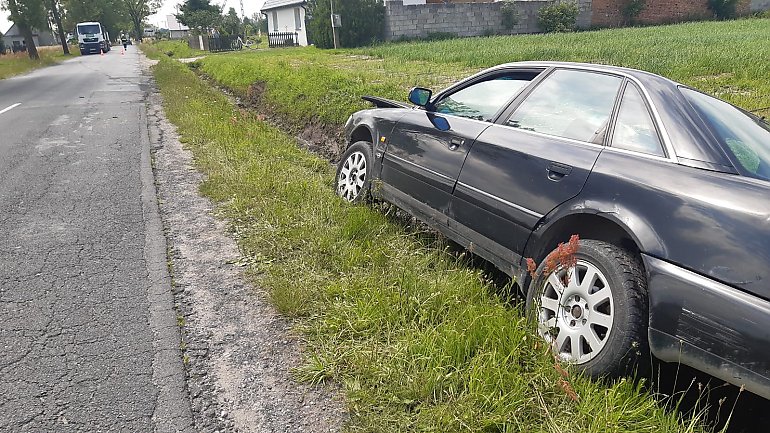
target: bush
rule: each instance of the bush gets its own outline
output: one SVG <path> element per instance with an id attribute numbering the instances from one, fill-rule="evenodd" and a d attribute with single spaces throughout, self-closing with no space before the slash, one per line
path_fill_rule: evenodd
<path id="1" fill-rule="evenodd" d="M 513 0 L 503 0 L 500 9 L 502 17 L 502 27 L 508 30 L 512 30 L 519 21 L 519 16 L 518 11 Z"/>
<path id="2" fill-rule="evenodd" d="M 636 23 L 636 20 L 639 15 L 646 6 L 646 0 L 629 0 L 627 4 L 623 7 L 623 14 L 627 22 L 632 24 Z"/>
<path id="3" fill-rule="evenodd" d="M 737 14 L 737 5 L 740 0 L 709 0 L 708 5 L 711 10 L 717 18 L 721 19 L 725 19 L 734 18 Z"/>
<path id="4" fill-rule="evenodd" d="M 547 33 L 554 32 L 569 32 L 574 30 L 576 26 L 577 16 L 579 12 L 577 4 L 571 1 L 567 1 L 546 6 L 540 9 L 538 13 L 538 22 L 541 30 Z"/>
<path id="5" fill-rule="evenodd" d="M 458 38 L 457 34 L 449 32 L 428 32 L 424 40 L 431 41 L 436 41 L 453 39 Z"/>
<path id="6" fill-rule="evenodd" d="M 337 29 L 340 43 L 343 47 L 356 47 L 369 45 L 381 39 L 384 32 L 385 8 L 382 2 L 377 0 L 332 0 L 334 4 L 334 12 L 341 15 L 342 27 Z M 330 4 L 328 0 L 309 0 L 307 6 L 308 22 L 307 26 L 308 36 L 311 42 L 320 48 L 333 48 L 333 36 L 331 26 L 331 16 Z"/>

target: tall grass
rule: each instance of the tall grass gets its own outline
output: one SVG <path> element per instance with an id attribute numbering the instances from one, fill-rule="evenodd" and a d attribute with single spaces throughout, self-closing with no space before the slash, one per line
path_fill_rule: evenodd
<path id="1" fill-rule="evenodd" d="M 222 84 L 245 95 L 249 85 L 258 82 L 264 83 L 267 89 L 263 102 L 282 115 L 295 122 L 301 123 L 310 118 L 331 124 L 341 124 L 354 111 L 369 106 L 359 98 L 364 95 L 373 95 L 404 100 L 407 89 L 420 83 L 438 87 L 448 86 L 460 76 L 470 73 L 471 69 L 457 65 L 447 65 L 416 61 L 408 61 L 372 58 L 349 53 L 335 55 L 313 48 L 301 48 L 254 52 L 246 52 L 224 56 L 208 57 L 200 61 L 200 70 Z"/>
<path id="2" fill-rule="evenodd" d="M 470 431 L 475 432 L 703 432 L 698 416 L 687 422 L 665 410 L 638 385 L 626 380 L 608 384 L 593 382 L 571 373 L 564 377 L 544 344 L 530 332 L 520 311 L 507 305 L 479 272 L 446 251 L 444 243 L 431 235 L 407 229 L 385 211 L 344 203 L 332 193 L 333 172 L 327 162 L 298 148 L 294 139 L 258 120 L 255 114 L 235 109 L 227 100 L 182 65 L 164 57 L 154 69 L 168 115 L 207 178 L 200 190 L 217 202 L 250 265 L 250 279 L 268 289 L 272 300 L 283 313 L 294 318 L 307 341 L 306 362 L 296 375 L 312 383 L 332 379 L 343 386 L 352 416 L 348 432 Z M 245 83 L 257 76 L 248 68 L 238 69 L 244 58 L 236 54 L 231 65 L 208 59 L 203 64 L 231 71 L 216 78 L 235 84 L 243 73 Z M 298 49 L 299 59 L 279 52 L 274 59 L 261 57 L 278 69 L 288 69 L 309 52 Z M 306 77 L 319 70 L 310 65 L 306 71 L 301 64 L 296 69 Z M 305 89 L 300 81 L 287 80 L 286 87 Z M 358 74 L 354 70 L 338 75 L 345 82 Z M 280 79 L 258 75 L 258 79 L 279 84 Z M 326 83 L 329 88 L 345 88 L 338 83 Z M 305 97 L 321 99 L 322 91 Z M 320 62 L 323 54 L 310 52 Z"/>
<path id="3" fill-rule="evenodd" d="M 37 68 L 53 65 L 66 58 L 63 54 L 61 47 L 38 47 L 38 52 L 41 60 L 35 61 L 31 60 L 26 52 L 22 52 L 11 54 L 0 55 L 0 79 L 2 79 L 21 74 Z M 76 47 L 69 47 L 73 55 L 80 55 Z"/>
<path id="4" fill-rule="evenodd" d="M 166 40 L 154 42 L 152 44 L 155 49 L 169 57 L 178 58 L 190 58 L 210 54 L 207 52 L 190 48 L 186 40 Z"/>
<path id="5" fill-rule="evenodd" d="M 591 62 L 636 68 L 660 74 L 716 95 L 749 110 L 770 107 L 770 42 L 770 19 L 744 19 L 734 21 L 691 23 L 666 26 L 605 30 L 564 34 L 528 35 L 457 39 L 432 42 L 386 44 L 363 49 L 326 52 L 312 48 L 275 50 L 208 57 L 201 61 L 201 70 L 221 83 L 243 93 L 254 82 L 266 83 L 264 100 L 270 110 L 301 124 L 312 118 L 336 125 L 342 124 L 350 113 L 367 106 L 358 97 L 369 94 L 405 101 L 408 88 L 418 85 L 439 89 L 472 72 L 501 63 L 528 60 L 546 60 Z M 770 115 L 770 109 L 759 114 Z"/>

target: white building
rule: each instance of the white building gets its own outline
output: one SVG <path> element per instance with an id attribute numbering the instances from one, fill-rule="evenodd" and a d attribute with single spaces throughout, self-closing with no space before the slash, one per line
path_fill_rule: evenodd
<path id="1" fill-rule="evenodd" d="M 187 38 L 190 28 L 178 22 L 174 14 L 170 14 L 166 16 L 166 27 L 169 31 L 169 35 L 170 39 L 182 39 Z"/>
<path id="2" fill-rule="evenodd" d="M 12 26 L 2 37 L 7 48 L 17 50 L 24 46 L 25 46 L 24 37 L 19 30 L 18 25 L 14 24 Z M 36 46 L 53 46 L 59 43 L 52 31 L 47 28 L 42 31 L 38 31 L 37 29 L 32 29 L 33 36 L 33 40 Z"/>
<path id="3" fill-rule="evenodd" d="M 266 0 L 261 10 L 262 14 L 266 15 L 268 22 L 268 34 L 273 35 L 279 33 L 296 33 L 297 37 L 296 44 L 307 47 L 308 43 L 305 21 L 305 0 Z"/>

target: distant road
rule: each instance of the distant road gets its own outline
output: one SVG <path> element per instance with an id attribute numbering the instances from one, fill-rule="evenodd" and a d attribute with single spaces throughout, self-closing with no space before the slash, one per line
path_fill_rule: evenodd
<path id="1" fill-rule="evenodd" d="M 139 49 L 133 45 L 124 56 L 117 45 L 109 54 L 74 58 L 64 63 L 0 82 L 0 431 L 122 431 L 137 432 L 190 430 L 191 420 L 179 349 L 179 337 L 172 306 L 165 252 L 150 162 L 145 100 L 149 77 L 141 75 Z"/>

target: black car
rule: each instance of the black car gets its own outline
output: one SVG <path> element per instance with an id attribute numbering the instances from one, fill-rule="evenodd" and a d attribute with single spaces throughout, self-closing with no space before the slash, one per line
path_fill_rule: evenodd
<path id="1" fill-rule="evenodd" d="M 600 65 L 547 62 L 524 62 L 501 65 L 478 73 L 433 96 L 430 90 L 415 87 L 408 96 L 414 106 L 374 97 L 364 97 L 378 107 L 357 112 L 348 121 L 344 130 L 350 143 L 339 164 L 336 180 L 338 194 L 350 202 L 375 197 L 404 209 L 511 275 L 524 294 L 541 336 L 550 343 L 556 355 L 596 377 L 624 375 L 649 358 L 649 351 L 661 360 L 684 363 L 770 399 L 770 128 L 762 119 L 718 99 L 659 76 L 636 70 Z M 580 239 L 574 265 L 543 272 L 544 258 L 575 233 Z M 542 265 L 534 279 L 527 271 L 527 257 Z"/>

